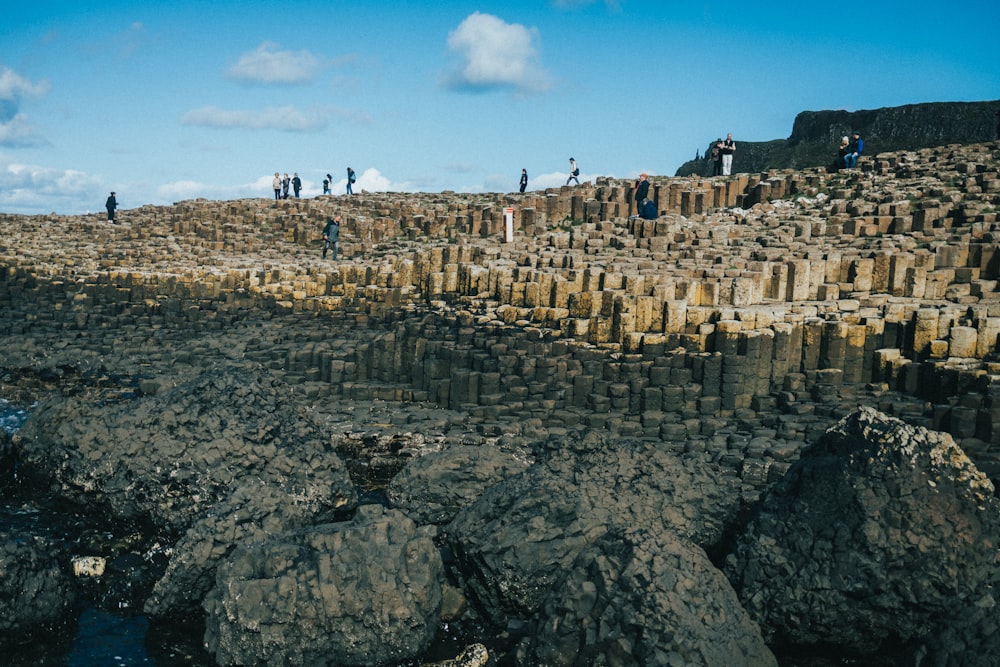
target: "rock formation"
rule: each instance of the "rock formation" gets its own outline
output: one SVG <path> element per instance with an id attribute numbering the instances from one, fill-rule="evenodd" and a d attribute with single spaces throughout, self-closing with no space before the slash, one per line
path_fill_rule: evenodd
<path id="1" fill-rule="evenodd" d="M 865 139 L 867 152 L 913 151 L 952 144 L 966 144 L 1000 139 L 996 130 L 996 114 L 1000 109 L 1000 100 L 979 102 L 926 103 L 851 112 L 844 110 L 806 111 L 797 114 L 789 138 L 769 141 L 748 141 L 737 138 L 738 149 L 734 159 L 734 171 L 753 173 L 772 169 L 799 169 L 829 165 L 833 162 L 840 139 L 858 129 Z M 675 172 L 676 176 L 709 176 L 714 172 L 706 150 L 706 158 L 686 162 Z"/>
<path id="2" fill-rule="evenodd" d="M 449 645 L 483 643 L 496 661 L 548 662 L 560 646 L 633 661 L 767 664 L 780 651 L 815 650 L 837 659 L 932 657 L 974 663 L 970 646 L 989 644 L 997 621 L 992 586 L 994 480 L 1000 472 L 1000 416 L 998 399 L 1000 143 L 869 153 L 853 171 L 779 170 L 714 179 L 652 177 L 658 220 L 635 219 L 630 183 L 611 179 L 523 195 L 376 194 L 296 200 L 196 201 L 121 211 L 117 226 L 93 216 L 0 216 L 0 397 L 40 403 L 0 456 L 9 466 L 2 492 L 30 490 L 83 506 L 163 543 L 154 557 L 136 547 L 116 559 L 157 571 L 143 606 L 156 623 L 206 612 L 207 642 L 217 661 L 316 663 L 321 648 L 345 664 L 419 663 L 447 622 L 461 631 Z M 343 260 L 323 261 L 317 243 L 327 215 L 341 213 Z M 514 242 L 499 240 L 507 217 L 514 221 Z M 735 593 L 711 565 L 724 562 Z"/>
<path id="3" fill-rule="evenodd" d="M 863 655 L 891 644 L 908 645 L 935 637 L 954 621 L 988 610 L 993 619 L 984 632 L 999 619 L 995 589 L 1000 579 L 997 564 L 1000 553 L 1000 506 L 992 482 L 970 462 L 949 435 L 914 427 L 865 407 L 840 420 L 820 441 L 805 451 L 783 480 L 762 499 L 760 509 L 742 534 L 725 570 L 749 613 L 765 628 L 770 640 L 799 645 L 832 645 Z"/>

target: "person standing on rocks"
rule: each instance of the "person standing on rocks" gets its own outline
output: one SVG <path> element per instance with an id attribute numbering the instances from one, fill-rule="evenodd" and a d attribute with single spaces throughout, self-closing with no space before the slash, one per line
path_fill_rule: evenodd
<path id="1" fill-rule="evenodd" d="M 116 193 L 112 191 L 106 201 L 107 216 L 108 222 L 115 223 L 116 210 L 118 206 L 116 198 Z"/>
<path id="2" fill-rule="evenodd" d="M 281 199 L 280 197 L 282 182 L 281 178 L 278 172 L 275 172 L 274 177 L 272 181 L 272 185 L 274 192 L 275 200 Z"/>
<path id="3" fill-rule="evenodd" d="M 330 194 L 330 183 L 331 181 L 329 173 L 323 180 L 322 185 L 323 183 L 323 194 L 325 195 Z"/>
<path id="4" fill-rule="evenodd" d="M 578 186 L 579 182 L 578 178 L 580 171 L 573 157 L 569 158 L 570 168 L 570 174 L 565 185 L 569 185 L 570 181 L 575 181 Z"/>
<path id="5" fill-rule="evenodd" d="M 636 203 L 636 207 L 637 213 L 641 213 L 642 208 L 641 207 L 648 198 L 648 194 L 650 185 L 647 173 L 642 173 L 636 182 L 634 190 L 634 196 L 633 198 Z"/>
<path id="6" fill-rule="evenodd" d="M 282 190 L 282 198 L 287 199 L 289 195 L 290 181 L 287 171 L 283 176 L 281 184 Z"/>
<path id="7" fill-rule="evenodd" d="M 354 171 L 351 167 L 347 167 L 347 178 L 346 191 L 348 195 L 353 194 L 353 190 L 352 186 L 356 181 L 356 175 Z"/>
<path id="8" fill-rule="evenodd" d="M 333 251 L 332 259 L 336 261 L 339 247 L 339 232 L 341 217 L 338 213 L 327 222 L 323 230 L 323 235 L 324 245 L 322 253 L 323 260 L 327 254 L 327 250 L 332 247 Z"/>
<path id="9" fill-rule="evenodd" d="M 731 132 L 729 133 L 722 146 L 722 171 L 724 176 L 728 176 L 731 175 L 733 156 L 736 149 L 736 145 L 732 138 Z"/>
<path id="10" fill-rule="evenodd" d="M 302 184 L 297 172 L 293 174 L 292 185 L 294 192 L 294 198 L 300 198 L 300 193 Z"/>
<path id="11" fill-rule="evenodd" d="M 713 177 L 718 176 L 722 174 L 722 153 L 723 143 L 721 138 L 718 138 L 714 145 L 712 147 L 710 152 L 713 165 Z"/>
<path id="12" fill-rule="evenodd" d="M 527 173 L 526 168 L 523 168 L 521 173 L 519 185 L 519 189 L 520 193 L 524 193 L 526 189 L 528 182 L 528 177 Z"/>

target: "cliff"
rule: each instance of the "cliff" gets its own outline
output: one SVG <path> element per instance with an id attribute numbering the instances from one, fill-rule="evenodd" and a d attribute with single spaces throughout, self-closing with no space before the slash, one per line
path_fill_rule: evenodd
<path id="1" fill-rule="evenodd" d="M 992 140 L 1000 135 L 1000 100 L 978 102 L 926 103 L 851 112 L 844 110 L 802 111 L 795 119 L 789 138 L 760 142 L 741 141 L 736 137 L 738 149 L 734 157 L 733 171 L 747 173 L 786 168 L 797 169 L 828 165 L 833 161 L 840 138 L 858 129 L 865 141 L 865 152 L 870 155 L 889 151 L 914 150 L 952 144 L 966 144 Z M 712 176 L 711 159 L 705 158 L 685 162 L 676 172 L 677 176 L 699 175 Z M 708 156 L 714 140 L 710 140 L 703 153 Z"/>

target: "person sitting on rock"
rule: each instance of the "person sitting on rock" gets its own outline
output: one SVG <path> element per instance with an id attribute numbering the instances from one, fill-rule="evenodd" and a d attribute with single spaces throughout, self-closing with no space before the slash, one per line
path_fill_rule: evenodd
<path id="1" fill-rule="evenodd" d="M 863 153 L 864 142 L 860 135 L 859 131 L 855 130 L 852 134 L 852 140 L 850 141 L 849 150 L 845 156 L 845 166 L 848 168 L 855 168 L 857 164 L 857 159 Z"/>

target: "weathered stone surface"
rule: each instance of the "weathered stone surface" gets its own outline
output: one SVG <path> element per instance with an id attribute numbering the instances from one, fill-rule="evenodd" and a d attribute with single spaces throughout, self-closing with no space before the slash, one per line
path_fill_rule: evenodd
<path id="1" fill-rule="evenodd" d="M 322 525 L 278 535 L 267 541 L 243 544 L 218 568 L 215 588 L 206 599 L 207 622 L 206 645 L 220 664 L 350 665 L 367 666 L 402 664 L 415 659 L 428 647 L 436 630 L 441 599 L 442 563 L 430 528 L 419 528 L 401 513 L 376 506 L 363 506 L 351 522 Z"/>
<path id="2" fill-rule="evenodd" d="M 782 481 L 768 494 L 726 564 L 726 572 L 751 616 L 761 624 L 768 640 L 803 645 L 824 644 L 862 653 L 892 642 L 911 642 L 934 637 L 942 621 L 996 606 L 997 546 L 1000 542 L 1000 507 L 992 482 L 978 470 L 948 435 L 917 428 L 866 407 L 842 419 L 820 442 L 805 450 Z"/>
<path id="3" fill-rule="evenodd" d="M 519 649 L 519 664 L 528 665 L 568 666 L 586 664 L 614 664 L 659 666 L 682 665 L 762 667 L 778 663 L 765 645 L 758 626 L 747 615 L 725 577 L 710 563 L 703 550 L 668 532 L 652 532 L 636 526 L 621 535 L 609 534 L 583 549 L 568 570 L 563 580 L 546 595 L 539 616 L 539 628 Z"/>
<path id="4" fill-rule="evenodd" d="M 391 507 L 401 510 L 419 524 L 442 524 L 450 522 L 458 511 L 474 503 L 488 487 L 524 471 L 530 465 L 525 455 L 499 450 L 489 446 L 452 446 L 437 452 L 426 454 L 410 462 L 389 484 L 387 495 Z"/>
<path id="5" fill-rule="evenodd" d="M 267 374 L 224 365 L 189 378 L 180 378 L 177 385 L 154 394 L 102 405 L 74 396 L 53 399 L 34 412 L 15 438 L 24 473 L 48 479 L 55 494 L 76 503 L 101 505 L 120 519 L 148 519 L 165 532 L 181 533 L 249 480 L 276 487 L 314 516 L 319 517 L 355 503 L 355 494 L 342 463 L 315 425 L 282 397 L 288 388 Z"/>
<path id="6" fill-rule="evenodd" d="M 537 612 L 547 591 L 558 583 L 570 565 L 584 548 L 610 531 L 645 530 L 652 533 L 669 532 L 703 546 L 715 544 L 739 508 L 734 481 L 719 476 L 714 467 L 696 456 L 683 461 L 646 443 L 614 439 L 591 433 L 579 442 L 574 438 L 550 438 L 548 456 L 521 474 L 487 490 L 476 503 L 460 512 L 444 530 L 456 560 L 457 575 L 464 581 L 467 596 L 474 598 L 488 616 L 501 625 L 509 618 L 527 618 Z"/>

